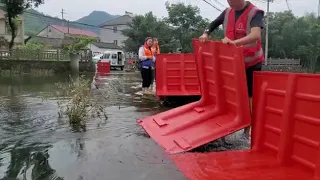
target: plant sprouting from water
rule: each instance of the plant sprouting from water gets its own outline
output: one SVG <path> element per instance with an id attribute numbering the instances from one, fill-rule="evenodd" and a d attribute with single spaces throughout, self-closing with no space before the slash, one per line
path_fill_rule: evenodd
<path id="1" fill-rule="evenodd" d="M 67 100 L 58 101 L 59 111 L 59 116 L 61 117 L 65 116 L 68 118 L 69 122 L 73 129 L 78 131 L 81 129 L 85 131 L 86 129 L 86 121 L 89 117 L 94 116 L 107 118 L 103 108 L 99 103 L 94 101 L 91 97 L 92 93 L 91 92 L 91 81 L 83 76 L 78 77 L 80 78 L 74 79 L 71 76 L 68 84 L 57 83 L 58 90 L 59 96 L 63 96 L 67 97 Z"/>

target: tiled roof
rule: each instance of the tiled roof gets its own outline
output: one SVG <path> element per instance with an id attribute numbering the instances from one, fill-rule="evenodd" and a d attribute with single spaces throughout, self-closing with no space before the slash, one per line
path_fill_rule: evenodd
<path id="1" fill-rule="evenodd" d="M 124 25 L 130 23 L 132 20 L 134 18 L 129 15 L 124 15 L 119 17 L 118 17 L 110 20 L 100 25 L 100 27 L 106 26 L 119 25 Z"/>
<path id="2" fill-rule="evenodd" d="M 99 48 L 110 49 L 122 49 L 122 48 L 113 43 L 98 42 L 92 42 L 92 44 Z"/>
<path id="3" fill-rule="evenodd" d="M 52 27 L 66 34 L 77 35 L 81 35 L 91 37 L 98 37 L 98 35 L 90 31 L 78 29 L 67 27 L 55 25 L 49 25 Z"/>

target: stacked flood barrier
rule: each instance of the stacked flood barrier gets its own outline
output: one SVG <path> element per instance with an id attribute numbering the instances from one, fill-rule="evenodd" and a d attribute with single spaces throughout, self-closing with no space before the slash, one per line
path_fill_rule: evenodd
<path id="1" fill-rule="evenodd" d="M 320 75 L 296 73 L 254 72 L 254 87 L 252 125 L 252 145 L 250 150 L 244 150 L 203 153 L 189 153 L 192 149 L 239 130 L 251 123 L 251 119 L 245 79 L 242 49 L 212 41 L 204 44 L 200 44 L 194 40 L 195 55 L 202 99 L 196 102 L 139 120 L 138 122 L 156 142 L 168 152 L 178 168 L 188 179 L 195 180 L 254 180 L 258 179 L 263 180 L 299 180 L 310 179 L 315 180 L 320 179 L 320 84 Z"/>

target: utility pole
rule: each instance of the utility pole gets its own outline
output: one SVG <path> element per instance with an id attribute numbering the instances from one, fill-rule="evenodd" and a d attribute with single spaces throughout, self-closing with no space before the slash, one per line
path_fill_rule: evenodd
<path id="1" fill-rule="evenodd" d="M 270 7 L 270 1 L 272 0 L 267 0 L 267 9 L 266 24 L 266 33 L 265 40 L 266 38 L 265 47 L 265 65 L 267 65 L 268 57 L 268 43 L 269 39 L 268 41 L 269 29 L 269 15 L 270 9 L 269 11 Z"/>
<path id="2" fill-rule="evenodd" d="M 61 12 L 62 18 L 62 23 L 64 27 L 65 25 L 64 15 L 67 14 L 63 8 Z M 69 24 L 68 25 L 69 27 Z M 68 29 L 69 31 L 69 28 Z"/>
<path id="3" fill-rule="evenodd" d="M 318 5 L 318 18 L 320 18 L 320 0 L 319 0 Z"/>
<path id="4" fill-rule="evenodd" d="M 65 12 L 63 8 L 61 12 L 62 18 L 63 21 L 64 17 Z"/>

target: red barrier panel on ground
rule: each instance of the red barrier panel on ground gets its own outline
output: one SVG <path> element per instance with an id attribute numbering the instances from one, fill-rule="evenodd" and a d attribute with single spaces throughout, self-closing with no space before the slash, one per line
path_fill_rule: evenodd
<path id="1" fill-rule="evenodd" d="M 156 68 L 156 96 L 187 96 L 200 95 L 200 89 L 194 54 L 161 54 L 157 55 Z"/>
<path id="2" fill-rule="evenodd" d="M 309 172 L 299 168 L 300 167 L 290 167 L 280 166 L 277 162 L 275 157 L 261 153 L 253 152 L 249 150 L 245 151 L 229 151 L 221 152 L 199 153 L 188 153 L 176 155 L 172 155 L 171 157 L 179 170 L 186 176 L 188 180 L 311 180 L 313 175 Z"/>
<path id="3" fill-rule="evenodd" d="M 104 76 L 110 73 L 110 62 L 103 62 L 99 61 L 97 64 L 97 71 L 96 71 L 98 75 L 103 76 Z"/>
<path id="4" fill-rule="evenodd" d="M 243 50 L 232 45 L 225 45 L 219 42 L 215 42 L 211 41 L 203 44 L 199 44 L 198 40 L 193 40 L 194 49 L 196 56 L 196 60 L 201 89 L 201 100 L 197 102 L 188 104 L 138 121 L 138 122 L 156 142 L 165 148 L 168 153 L 177 153 L 190 150 L 197 147 L 219 138 L 239 130 L 249 125 L 251 121 L 248 97 L 244 67 L 244 61 L 242 51 Z"/>
<path id="5" fill-rule="evenodd" d="M 253 119 L 252 146 L 252 150 L 244 151 L 233 151 L 201 154 L 191 153 L 181 155 L 171 156 L 178 168 L 191 180 L 209 180 L 213 179 L 226 180 L 271 180 L 320 180 L 320 174 L 320 86 L 320 75 L 266 72 L 256 72 L 254 76 Z"/>

